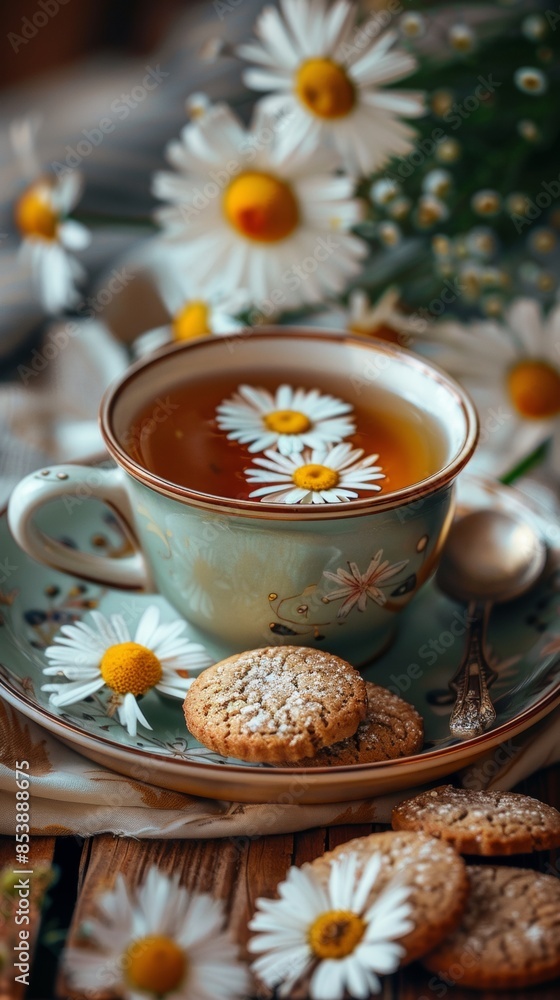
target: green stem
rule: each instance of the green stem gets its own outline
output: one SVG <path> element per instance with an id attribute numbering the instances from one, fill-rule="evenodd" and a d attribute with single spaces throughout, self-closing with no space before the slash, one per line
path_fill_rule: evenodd
<path id="1" fill-rule="evenodd" d="M 510 485 L 522 476 L 526 474 L 541 463 L 546 456 L 550 442 L 547 440 L 540 445 L 532 452 L 511 469 L 499 478 L 500 482 L 506 485 Z"/>

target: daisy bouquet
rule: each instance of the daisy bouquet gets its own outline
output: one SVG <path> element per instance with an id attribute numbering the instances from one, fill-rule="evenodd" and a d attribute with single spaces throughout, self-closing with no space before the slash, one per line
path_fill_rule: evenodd
<path id="1" fill-rule="evenodd" d="M 550 102 L 560 65 L 555 20 L 540 0 L 521 12 L 509 5 L 474 5 L 464 14 L 435 3 L 427 13 L 354 0 L 280 0 L 255 11 L 252 27 L 244 18 L 242 31 L 213 4 L 223 27 L 220 38 L 207 38 L 199 59 L 234 68 L 237 80 L 231 105 L 185 89 L 187 121 L 163 149 L 168 166 L 143 179 L 154 199 L 153 236 L 138 241 L 139 254 L 151 273 L 162 324 L 134 343 L 133 354 L 146 353 L 167 340 L 232 333 L 262 323 L 301 320 L 383 338 L 431 355 L 466 383 L 479 407 L 488 466 L 502 474 L 555 438 L 560 412 L 560 356 L 557 342 L 556 279 L 560 218 L 556 205 L 560 184 L 557 177 L 558 123 Z M 84 316 L 88 276 L 82 260 L 93 233 L 78 219 L 84 180 L 79 169 L 60 162 L 52 177 L 37 154 L 38 124 L 31 120 L 13 123 L 10 142 L 21 180 L 13 194 L 9 238 L 46 314 Z M 248 425 L 223 412 L 224 429 L 243 435 L 250 449 L 263 450 Z M 307 450 L 321 446 L 318 434 L 308 442 L 303 431 L 299 439 Z M 560 468 L 556 445 L 547 450 L 555 469 Z M 520 332 L 520 315 L 531 324 Z M 327 418 L 344 424 L 343 413 Z M 283 453 L 270 431 L 269 443 Z M 235 403 L 240 418 L 245 400 Z M 343 443 L 344 433 L 329 442 Z"/>

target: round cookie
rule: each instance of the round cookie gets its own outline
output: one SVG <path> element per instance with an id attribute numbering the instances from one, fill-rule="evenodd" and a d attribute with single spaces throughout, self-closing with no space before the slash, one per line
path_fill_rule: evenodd
<path id="1" fill-rule="evenodd" d="M 203 671 L 189 688 L 184 705 L 185 718 L 191 734 L 206 746 L 218 753 L 251 762 L 270 763 L 292 763 L 313 755 L 322 748 L 351 736 L 365 716 L 367 707 L 366 686 L 358 671 L 341 659 L 326 652 L 299 646 L 281 646 L 258 649 L 234 655 Z"/>
<path id="2" fill-rule="evenodd" d="M 423 959 L 423 964 L 431 971 L 464 987 L 488 989 L 517 989 L 540 983 L 560 975 L 560 879 L 530 870 L 510 867 L 485 866 L 468 867 L 471 892 L 463 918 L 458 928 L 432 952 Z"/>
<path id="3" fill-rule="evenodd" d="M 407 964 L 431 951 L 456 928 L 462 917 L 469 891 L 469 883 L 465 862 L 451 846 L 422 834 L 386 831 L 350 841 L 325 854 L 311 863 L 311 867 L 328 881 L 331 861 L 353 851 L 364 865 L 374 853 L 380 852 L 383 859 L 382 868 L 370 896 L 371 903 L 391 878 L 396 875 L 412 889 L 409 898 L 412 908 L 411 918 L 415 926 L 398 943 L 406 950 L 401 964 Z"/>
<path id="4" fill-rule="evenodd" d="M 491 856 L 530 852 L 534 850 L 551 849 L 560 846 L 560 813 L 552 807 L 530 797 L 515 793 L 496 791 L 476 791 L 445 785 L 420 794 L 401 803 L 393 809 L 392 822 L 394 830 L 412 830 L 421 831 L 450 843 L 461 853 Z"/>
<path id="5" fill-rule="evenodd" d="M 360 723 L 354 735 L 321 750 L 313 757 L 298 762 L 296 766 L 305 768 L 342 766 L 391 760 L 418 753 L 422 749 L 424 738 L 424 730 L 423 719 L 414 707 L 385 688 L 370 682 L 366 682 L 368 708 L 364 721 Z"/>

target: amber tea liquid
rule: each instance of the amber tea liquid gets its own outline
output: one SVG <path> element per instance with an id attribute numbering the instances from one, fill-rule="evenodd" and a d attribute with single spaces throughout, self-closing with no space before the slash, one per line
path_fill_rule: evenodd
<path id="1" fill-rule="evenodd" d="M 127 451 L 133 459 L 160 478 L 194 491 L 219 497 L 247 500 L 255 486 L 246 482 L 244 472 L 262 452 L 249 453 L 247 446 L 228 440 L 226 431 L 220 430 L 216 421 L 216 408 L 236 394 L 239 384 L 230 374 L 205 376 L 179 384 L 165 393 L 165 414 L 155 421 L 152 416 L 158 403 L 151 400 L 136 414 L 127 437 Z M 243 383 L 273 392 L 284 383 L 294 388 L 315 389 L 351 404 L 356 433 L 343 439 L 356 448 L 364 449 L 364 456 L 379 454 L 378 463 L 385 474 L 380 493 L 360 491 L 360 498 L 382 495 L 419 482 L 433 474 L 442 466 L 445 452 L 443 437 L 435 421 L 417 406 L 384 389 L 371 388 L 356 390 L 349 379 L 341 379 L 322 373 L 312 376 L 288 368 L 273 371 L 252 369 L 244 373 Z M 305 507 L 297 504 L 299 513 Z"/>

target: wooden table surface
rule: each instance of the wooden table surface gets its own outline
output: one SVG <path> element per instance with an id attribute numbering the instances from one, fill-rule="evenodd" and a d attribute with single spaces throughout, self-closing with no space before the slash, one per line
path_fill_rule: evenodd
<path id="1" fill-rule="evenodd" d="M 191 889 L 208 892 L 225 900 L 231 929 L 243 949 L 247 939 L 247 923 L 257 897 L 264 894 L 271 895 L 291 864 L 300 864 L 345 841 L 384 828 L 370 825 L 345 825 L 340 827 L 315 829 L 300 833 L 243 839 L 138 841 L 104 835 L 85 840 L 76 837 L 34 838 L 31 843 L 30 865 L 35 872 L 39 866 L 52 863 L 58 872 L 58 879 L 49 892 L 40 914 L 36 913 L 32 922 L 34 953 L 29 987 L 16 985 L 9 964 L 0 976 L 0 1000 L 25 997 L 29 1000 L 84 999 L 84 994 L 70 991 L 60 972 L 60 953 L 64 940 L 72 942 L 82 921 L 92 914 L 93 899 L 99 890 L 110 885 L 120 870 L 132 884 L 141 881 L 145 871 L 153 862 L 168 872 L 181 871 L 184 884 Z M 416 963 L 400 973 L 385 979 L 382 1000 L 439 1000 L 445 996 L 454 1000 L 504 1000 L 509 996 L 532 1000 L 559 1000 L 560 980 L 537 988 L 517 992 L 471 991 L 436 980 Z M 516 789 L 560 808 L 560 764 L 532 776 Z M 535 868 L 552 875 L 560 876 L 560 851 L 503 859 L 503 863 Z M 0 869 L 14 866 L 14 841 L 4 836 L 0 841 Z"/>

